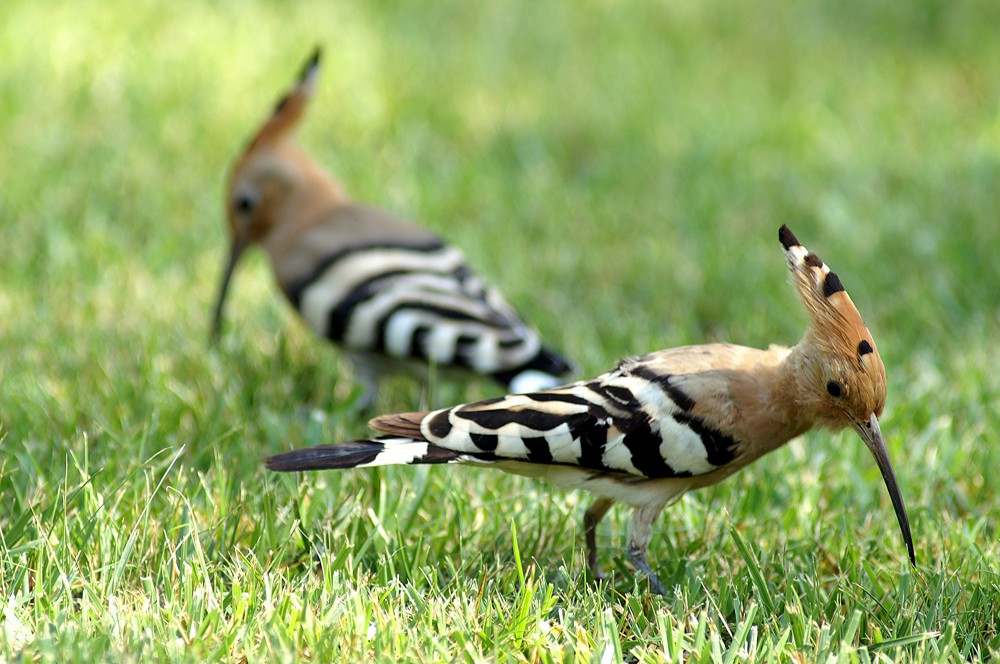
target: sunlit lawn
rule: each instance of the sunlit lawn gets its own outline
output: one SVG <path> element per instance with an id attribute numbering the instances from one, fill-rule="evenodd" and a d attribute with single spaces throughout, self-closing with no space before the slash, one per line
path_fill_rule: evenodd
<path id="1" fill-rule="evenodd" d="M 875 660 L 984 659 L 1000 655 L 998 512 L 1000 348 L 1000 7 L 991 2 L 815 2 L 337 3 L 86 3 L 6 1 L 0 17 L 0 660 L 41 660 L 591 661 Z M 261 255 L 238 271 L 222 347 L 207 348 L 210 307 L 226 252 L 221 190 L 227 165 L 318 43 L 325 66 L 302 140 L 359 198 L 421 221 L 455 242 L 549 339 L 594 375 L 624 356 L 682 344 L 726 340 L 755 346 L 796 343 L 806 320 L 787 281 L 776 233 L 783 222 L 837 271 L 869 324 L 889 371 L 890 397 L 883 425 L 912 521 L 919 566 L 911 570 L 876 466 L 855 435 L 809 434 L 712 490 L 687 496 L 663 516 L 649 553 L 670 595 L 656 598 L 626 570 L 621 550 L 628 513 L 615 510 L 598 534 L 606 564 L 619 572 L 616 583 L 599 585 L 586 577 L 580 521 L 588 498 L 486 470 L 434 467 L 277 477 L 261 469 L 260 457 L 279 450 L 364 434 L 349 368 L 329 346 L 314 339 L 280 299 Z M 379 408 L 410 410 L 428 393 L 401 378 L 380 395 Z M 496 394 L 492 384 L 432 385 L 431 398 L 441 402 Z"/>

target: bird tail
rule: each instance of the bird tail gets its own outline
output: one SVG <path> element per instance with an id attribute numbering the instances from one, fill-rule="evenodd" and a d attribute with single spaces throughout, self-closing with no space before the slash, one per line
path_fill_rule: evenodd
<path id="1" fill-rule="evenodd" d="M 374 430 L 392 437 L 410 439 L 416 441 L 425 441 L 426 439 L 421 431 L 421 422 L 430 414 L 426 412 L 409 412 L 407 413 L 400 413 L 381 415 L 370 420 L 368 426 Z"/>
<path id="2" fill-rule="evenodd" d="M 384 437 L 370 440 L 362 440 L 303 448 L 277 454 L 267 458 L 264 463 L 269 470 L 281 472 L 351 468 L 406 464 L 432 464 L 460 462 L 464 455 L 434 445 L 424 441 L 418 441 L 408 438 Z"/>

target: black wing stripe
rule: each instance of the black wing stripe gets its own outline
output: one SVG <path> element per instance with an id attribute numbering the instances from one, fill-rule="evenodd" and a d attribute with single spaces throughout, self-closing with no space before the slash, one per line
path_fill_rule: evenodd
<path id="1" fill-rule="evenodd" d="M 505 426 L 512 424 L 536 431 L 545 432 L 553 430 L 563 425 L 569 426 L 571 431 L 582 424 L 581 419 L 590 417 L 586 412 L 568 416 L 560 413 L 552 413 L 526 408 L 518 409 L 468 410 L 457 410 L 453 411 L 455 417 L 470 421 L 486 429 L 495 431 Z"/>
<path id="2" fill-rule="evenodd" d="M 707 453 L 707 462 L 717 467 L 723 466 L 733 461 L 736 457 L 739 442 L 729 436 L 706 426 L 702 418 L 681 413 L 676 413 L 673 417 L 675 421 L 688 427 L 698 434 Z"/>
<path id="3" fill-rule="evenodd" d="M 527 461 L 534 463 L 545 464 L 551 464 L 553 461 L 553 456 L 548 441 L 540 437 L 530 437 L 521 439 L 528 452 L 527 457 Z"/>
<path id="4" fill-rule="evenodd" d="M 623 443 L 630 452 L 633 466 L 645 476 L 652 478 L 687 477 L 692 475 L 687 471 L 677 471 L 666 462 L 660 453 L 661 436 L 653 433 L 648 421 L 639 425 L 634 426 L 633 430 L 625 435 Z"/>
<path id="5" fill-rule="evenodd" d="M 289 285 L 285 290 L 285 294 L 296 309 L 300 308 L 302 293 L 318 280 L 332 267 L 337 263 L 353 255 L 369 251 L 392 250 L 407 250 L 417 253 L 430 253 L 447 248 L 441 240 L 432 240 L 427 242 L 417 243 L 389 242 L 376 242 L 360 244 L 344 248 L 331 254 L 320 261 L 309 275 Z"/>
<path id="6" fill-rule="evenodd" d="M 334 341 L 342 341 L 358 305 L 372 298 L 385 288 L 386 281 L 398 276 L 408 274 L 408 270 L 395 270 L 380 273 L 358 284 L 334 307 L 330 310 L 328 315 L 327 336 Z"/>
<path id="7" fill-rule="evenodd" d="M 475 446 L 484 451 L 491 452 L 495 451 L 498 446 L 498 436 L 494 434 L 474 433 L 470 432 L 469 435 L 470 439 Z"/>
<path id="8" fill-rule="evenodd" d="M 579 462 L 580 467 L 602 470 L 609 470 L 604 462 L 603 457 L 608 441 L 608 426 L 596 426 L 592 425 L 585 428 L 581 433 L 579 440 L 581 452 Z"/>
<path id="9" fill-rule="evenodd" d="M 447 437 L 451 432 L 453 428 L 450 422 L 448 409 L 431 414 L 422 422 L 427 424 L 427 431 L 432 438 L 443 439 Z"/>
<path id="10" fill-rule="evenodd" d="M 673 374 L 658 374 L 648 367 L 639 365 L 633 368 L 630 373 L 635 376 L 646 380 L 659 386 L 676 405 L 683 411 L 688 412 L 692 410 L 697 403 L 680 388 L 671 382 L 674 377 Z"/>
<path id="11" fill-rule="evenodd" d="M 533 401 L 541 403 L 548 402 L 558 402 L 590 407 L 593 403 L 576 395 L 563 392 L 539 392 L 525 395 Z"/>
<path id="12" fill-rule="evenodd" d="M 428 325 L 422 324 L 415 327 L 410 340 L 410 346 L 409 355 L 412 357 L 427 357 L 427 339 L 431 331 Z"/>

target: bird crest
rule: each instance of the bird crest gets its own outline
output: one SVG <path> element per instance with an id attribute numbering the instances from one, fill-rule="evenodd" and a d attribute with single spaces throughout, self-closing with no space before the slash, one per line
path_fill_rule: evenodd
<path id="1" fill-rule="evenodd" d="M 249 153 L 259 146 L 278 143 L 291 137 L 296 129 L 315 90 L 318 75 L 321 50 L 317 47 L 303 66 L 296 85 L 278 101 L 272 113 L 251 140 L 245 153 Z"/>
<path id="2" fill-rule="evenodd" d="M 867 408 L 880 415 L 885 402 L 886 384 L 885 369 L 871 334 L 837 274 L 828 267 L 818 255 L 807 250 L 785 224 L 779 229 L 779 239 L 784 249 L 792 281 L 810 317 L 810 324 L 802 343 L 819 350 L 823 358 L 822 365 L 828 379 L 824 381 L 831 396 L 843 397 L 850 403 L 855 403 L 858 417 L 869 414 L 859 412 Z"/>

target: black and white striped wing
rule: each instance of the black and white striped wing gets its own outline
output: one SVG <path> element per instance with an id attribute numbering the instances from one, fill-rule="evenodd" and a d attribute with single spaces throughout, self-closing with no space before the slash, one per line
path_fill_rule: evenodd
<path id="1" fill-rule="evenodd" d="M 421 433 L 432 444 L 485 461 L 513 460 L 531 463 L 566 465 L 651 479 L 690 477 L 710 473 L 732 462 L 739 450 L 738 441 L 707 426 L 703 420 L 690 412 L 695 403 L 682 391 L 683 376 L 655 375 L 639 366 L 629 370 L 619 369 L 594 379 L 551 391 L 492 399 L 433 412 L 421 421 Z"/>
<path id="2" fill-rule="evenodd" d="M 312 275 L 289 293 L 290 299 L 314 331 L 352 350 L 380 353 L 393 357 L 432 360 L 442 365 L 460 365 L 482 374 L 497 374 L 527 365 L 544 350 L 538 333 L 524 324 L 499 293 L 470 270 L 460 250 L 436 240 L 417 243 L 379 243 L 346 248 L 327 258 Z M 562 367 L 564 373 L 571 368 L 565 361 Z"/>

